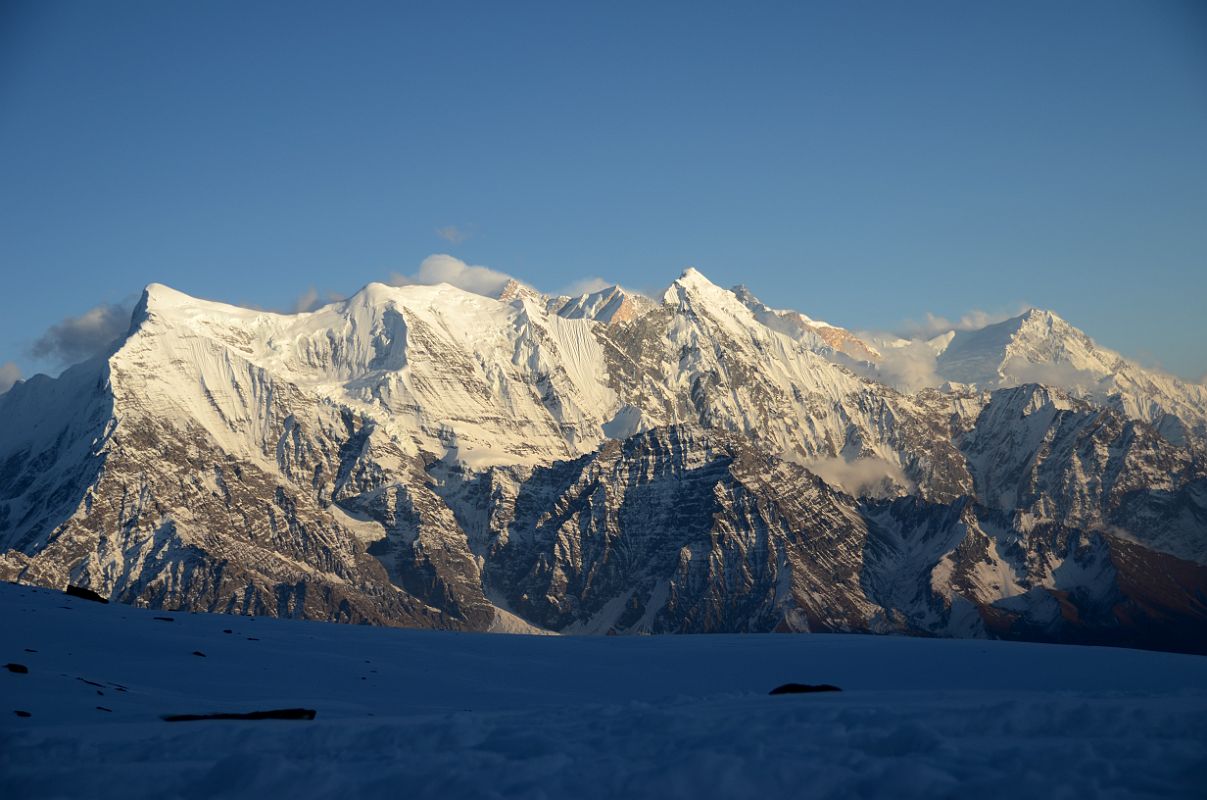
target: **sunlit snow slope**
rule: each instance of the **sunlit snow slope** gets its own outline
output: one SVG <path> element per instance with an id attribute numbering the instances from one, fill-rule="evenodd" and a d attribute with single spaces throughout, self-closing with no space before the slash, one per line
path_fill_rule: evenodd
<path id="1" fill-rule="evenodd" d="M 196 299 L 160 285 L 148 286 L 125 335 L 105 354 L 56 378 L 34 377 L 0 396 L 0 578 L 47 586 L 86 585 L 108 598 L 145 606 L 424 627 L 612 633 L 846 631 L 1094 643 L 1199 651 L 1207 645 L 1207 454 L 1200 424 L 1207 402 L 1199 390 L 1124 362 L 1051 314 L 1036 311 L 977 332 L 954 332 L 926 346 L 948 385 L 907 394 L 874 379 L 891 354 L 840 328 L 764 304 L 744 289 L 725 290 L 689 268 L 655 300 L 613 287 L 575 298 L 550 298 L 515 282 L 494 299 L 447 286 L 368 286 L 350 298 L 303 314 L 275 314 Z"/>

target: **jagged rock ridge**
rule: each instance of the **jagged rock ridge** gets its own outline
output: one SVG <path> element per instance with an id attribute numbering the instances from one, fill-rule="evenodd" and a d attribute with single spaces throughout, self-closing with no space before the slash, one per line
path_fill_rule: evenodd
<path id="1" fill-rule="evenodd" d="M 445 286 L 369 286 L 351 298 L 302 315 L 273 314 L 202 301 L 156 285 L 147 288 L 128 333 L 106 357 L 20 384 L 0 398 L 0 578 L 57 586 L 80 584 L 111 598 L 144 605 L 465 629 L 645 632 L 747 630 L 862 631 L 1083 641 L 1194 649 L 1207 629 L 1207 470 L 1200 435 L 1207 402 L 1176 381 L 1111 361 L 1114 394 L 1009 381 L 1017 363 L 1084 366 L 1099 349 L 1066 322 L 1034 312 L 977 336 L 949 336 L 938 361 L 956 388 L 904 394 L 846 368 L 880 358 L 876 348 L 847 331 L 764 305 L 745 289 L 724 290 L 689 269 L 656 302 L 616 287 L 575 298 L 549 298 L 517 282 L 492 299 Z"/>

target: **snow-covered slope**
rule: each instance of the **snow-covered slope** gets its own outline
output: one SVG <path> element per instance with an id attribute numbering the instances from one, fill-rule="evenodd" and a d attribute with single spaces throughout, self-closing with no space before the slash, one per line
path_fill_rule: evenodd
<path id="1" fill-rule="evenodd" d="M 931 497 L 952 498 L 970 490 L 970 478 L 947 436 L 930 434 L 949 425 L 951 418 L 962 413 L 962 401 L 954 398 L 910 398 L 859 377 L 816 352 L 810 345 L 760 322 L 746 301 L 733 292 L 714 285 L 695 269 L 688 269 L 664 292 L 661 308 L 609 333 L 605 351 L 612 385 L 626 403 L 613 434 L 619 437 L 657 426 L 691 424 L 739 432 L 755 441 L 764 449 L 800 463 L 858 462 L 867 471 L 874 471 L 892 494 L 915 489 Z"/>
<path id="2" fill-rule="evenodd" d="M 395 287 L 372 283 L 350 299 L 306 314 L 282 315 L 253 312 L 189 298 L 160 286 L 149 287 L 137 315 L 142 315 L 138 328 L 112 360 L 123 387 L 142 396 L 154 409 L 197 420 L 224 448 L 247 447 L 263 453 L 269 435 L 271 390 L 282 388 L 373 416 L 382 436 L 397 442 L 406 454 L 454 451 L 465 457 L 489 457 L 496 449 L 507 460 L 574 455 L 599 442 L 600 414 L 616 404 L 603 376 L 601 350 L 587 322 L 554 317 L 527 298 L 504 303 L 444 285 Z"/>
<path id="3" fill-rule="evenodd" d="M 1082 397 L 1117 408 L 1127 416 L 1154 424 L 1165 437 L 1179 443 L 1191 438 L 1201 443 L 1207 440 L 1207 388 L 1155 371 L 1146 369 L 1097 344 L 1051 311 L 1032 309 L 1021 315 L 980 329 L 952 332 L 937 356 L 937 373 L 945 380 L 990 389 L 1033 383 L 1058 387 Z"/>
<path id="4" fill-rule="evenodd" d="M 1091 341 L 1052 317 L 1032 312 L 1008 325 L 942 337 L 927 345 L 961 387 L 905 394 L 852 372 L 880 354 L 844 331 L 762 304 L 747 291 L 723 289 L 688 269 L 655 302 L 615 287 L 577 298 L 549 298 L 516 281 L 494 299 L 451 287 L 370 285 L 349 299 L 302 314 L 275 314 L 200 300 L 158 285 L 148 287 L 125 336 L 107 356 L 73 368 L 57 379 L 35 378 L 0 396 L 0 577 L 47 585 L 87 584 L 108 597 L 162 607 L 483 630 L 501 627 L 588 631 L 866 630 L 1092 641 L 1192 650 L 1207 621 L 1198 593 L 1207 582 L 1207 460 L 1197 438 L 1124 397 L 1010 384 L 1003 362 L 1108 368 Z M 1190 421 L 1199 396 L 1171 384 L 1142 384 L 1125 363 L 1111 379 L 1167 409 Z"/>
<path id="5" fill-rule="evenodd" d="M 159 612 L 76 600 L 52 591 L 0 584 L 0 609 L 5 625 L 0 661 L 21 663 L 28 673 L 0 672 L 0 783 L 7 797 L 161 798 L 166 797 L 493 797 L 766 798 L 813 797 L 1061 796 L 1198 797 L 1207 738 L 1207 658 L 1132 650 L 867 636 L 533 637 L 390 630 L 247 617 Z M 314 721 L 164 722 L 161 715 L 251 711 L 292 707 L 314 709 Z M 838 693 L 768 696 L 769 689 L 788 682 L 837 684 Z"/>
<path id="6" fill-rule="evenodd" d="M 880 360 L 880 353 L 870 344 L 846 329 L 813 319 L 798 311 L 771 308 L 755 297 L 745 286 L 737 286 L 732 291 L 737 298 L 749 307 L 759 322 L 806 344 L 816 352 L 833 356 L 844 356 L 855 362 L 874 362 Z"/>

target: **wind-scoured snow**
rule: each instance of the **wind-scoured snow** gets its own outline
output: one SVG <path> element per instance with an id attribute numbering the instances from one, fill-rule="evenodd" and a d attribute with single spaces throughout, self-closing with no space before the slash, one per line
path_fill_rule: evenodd
<path id="1" fill-rule="evenodd" d="M 409 631 L 219 615 L 156 612 L 74 599 L 53 591 L 0 583 L 0 608 L 5 620 L 0 659 L 28 667 L 27 675 L 0 670 L 0 782 L 6 797 L 177 798 L 208 797 L 657 797 L 661 798 L 898 797 L 1199 797 L 1207 771 L 1207 658 L 1117 649 L 859 636 L 543 637 Z M 315 720 L 164 722 L 161 715 L 251 711 L 290 707 L 315 709 Z M 787 682 L 837 684 L 840 693 L 768 696 L 769 689 Z"/>

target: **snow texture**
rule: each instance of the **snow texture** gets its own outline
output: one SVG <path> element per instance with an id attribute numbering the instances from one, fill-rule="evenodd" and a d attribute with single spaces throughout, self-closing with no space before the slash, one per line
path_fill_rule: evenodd
<path id="1" fill-rule="evenodd" d="M 657 637 L 544 637 L 415 631 L 208 614 L 173 614 L 88 602 L 48 590 L 0 583 L 0 610 L 6 619 L 0 659 L 29 666 L 28 674 L 0 672 L 0 784 L 8 798 L 383 797 L 445 798 L 648 797 L 919 797 L 1200 797 L 1207 780 L 1207 658 L 1121 649 L 841 635 L 736 635 Z M 297 706 L 316 709 L 315 721 L 164 723 L 163 714 L 248 711 Z M 786 682 L 835 683 L 842 693 L 768 697 L 769 689 Z"/>

